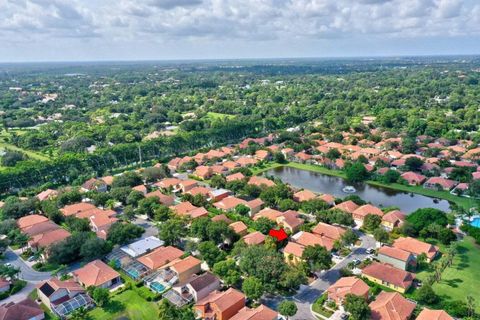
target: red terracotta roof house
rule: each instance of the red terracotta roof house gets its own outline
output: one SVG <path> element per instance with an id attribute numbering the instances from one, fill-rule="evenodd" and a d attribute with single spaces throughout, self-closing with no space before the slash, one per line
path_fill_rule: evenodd
<path id="1" fill-rule="evenodd" d="M 241 204 L 246 205 L 247 201 L 244 200 L 233 196 L 229 196 L 213 204 L 216 208 L 226 211 L 230 211 L 234 210 L 237 206 Z"/>
<path id="2" fill-rule="evenodd" d="M 222 162 L 222 166 L 223 166 L 229 170 L 232 170 L 240 166 L 237 162 L 231 161 L 224 161 L 226 162 Z"/>
<path id="3" fill-rule="evenodd" d="M 427 257 L 427 261 L 431 261 L 435 259 L 439 252 L 439 248 L 435 246 L 425 242 L 409 237 L 403 237 L 395 240 L 392 246 L 410 252 L 416 256 L 421 255 L 419 254 L 425 253 Z"/>
<path id="4" fill-rule="evenodd" d="M 320 222 L 312 229 L 312 233 L 320 236 L 324 236 L 329 238 L 335 241 L 335 240 L 339 240 L 346 231 L 346 229 L 339 226 L 335 226 Z"/>
<path id="5" fill-rule="evenodd" d="M 77 215 L 77 214 L 87 210 L 96 209 L 94 205 L 90 203 L 86 203 L 82 202 L 83 203 L 78 203 L 70 205 L 68 205 L 61 209 L 60 210 L 63 214 L 65 216 Z"/>
<path id="6" fill-rule="evenodd" d="M 407 181 L 409 185 L 421 185 L 426 179 L 426 177 L 420 174 L 410 171 L 408 172 L 402 173 L 400 177 Z"/>
<path id="7" fill-rule="evenodd" d="M 298 160 L 298 161 L 305 162 L 311 159 L 312 159 L 312 155 L 310 155 L 304 152 L 299 152 L 294 155 L 294 158 Z"/>
<path id="8" fill-rule="evenodd" d="M 29 227 L 21 229 L 23 233 L 31 237 L 39 234 L 44 233 L 55 230 L 60 228 L 59 226 L 52 221 L 49 220 L 47 221 L 36 224 L 33 225 Z"/>
<path id="9" fill-rule="evenodd" d="M 167 167 L 172 171 L 175 171 L 179 169 L 180 165 L 181 158 L 177 157 L 172 159 L 167 163 Z"/>
<path id="10" fill-rule="evenodd" d="M 480 171 L 479 171 L 472 173 L 473 180 L 479 180 L 480 178 Z"/>
<path id="11" fill-rule="evenodd" d="M 42 223 L 49 221 L 45 216 L 40 215 L 36 214 L 31 214 L 33 215 L 28 215 L 20 218 L 17 220 L 17 224 L 20 230 L 24 231 L 23 230 L 33 226 L 37 224 Z"/>
<path id="12" fill-rule="evenodd" d="M 74 279 L 81 284 L 86 288 L 92 286 L 104 288 L 109 288 L 116 284 L 118 284 L 121 282 L 120 278 L 120 274 L 112 268 L 100 260 L 95 260 L 76 270 L 72 272 Z"/>
<path id="13" fill-rule="evenodd" d="M 165 269 L 169 269 L 175 273 L 180 283 L 183 283 L 195 274 L 201 272 L 201 265 L 202 261 L 192 256 L 189 256 L 183 259 L 177 259 L 167 265 Z"/>
<path id="14" fill-rule="evenodd" d="M 264 204 L 264 202 L 259 198 L 258 198 L 248 201 L 246 205 L 250 208 L 250 214 L 253 215 L 257 214 L 262 208 L 262 207 Z"/>
<path id="15" fill-rule="evenodd" d="M 204 207 L 201 207 L 197 208 L 188 212 L 187 215 L 191 218 L 189 219 L 194 219 L 202 217 L 206 217 L 208 216 L 208 212 Z"/>
<path id="16" fill-rule="evenodd" d="M 480 159 L 480 148 L 475 148 L 467 151 L 462 157 L 466 159 L 470 159 L 474 160 L 476 159 Z"/>
<path id="17" fill-rule="evenodd" d="M 398 210 L 394 210 L 387 213 L 382 217 L 382 221 L 381 223 L 384 228 L 391 231 L 394 228 L 402 226 L 406 218 L 406 214 Z"/>
<path id="18" fill-rule="evenodd" d="M 261 210 L 254 216 L 253 220 L 255 221 L 262 217 L 270 220 L 276 222 L 277 218 L 283 215 L 283 213 L 277 210 L 269 208 L 265 208 Z"/>
<path id="19" fill-rule="evenodd" d="M 166 178 L 154 184 L 156 186 L 163 189 L 174 188 L 176 188 L 180 182 L 182 182 L 183 181 L 177 178 Z"/>
<path id="20" fill-rule="evenodd" d="M 296 192 L 293 196 L 293 200 L 297 201 L 298 202 L 308 201 L 316 198 L 317 196 L 316 194 L 309 190 L 303 190 Z"/>
<path id="21" fill-rule="evenodd" d="M 37 250 L 41 248 L 47 248 L 51 245 L 66 239 L 71 235 L 69 232 L 61 228 L 39 234 L 34 235 L 28 243 L 30 247 Z"/>
<path id="22" fill-rule="evenodd" d="M 156 270 L 172 262 L 181 257 L 185 253 L 181 250 L 171 246 L 165 247 L 160 247 L 149 253 L 136 259 L 141 263 L 147 267 L 151 270 Z"/>
<path id="23" fill-rule="evenodd" d="M 377 255 L 377 259 L 381 262 L 392 265 L 397 268 L 404 270 L 408 270 L 416 267 L 416 260 L 412 253 L 398 248 L 386 246 L 382 246 L 378 251 Z"/>
<path id="24" fill-rule="evenodd" d="M 146 198 L 155 197 L 157 197 L 158 198 L 160 203 L 166 206 L 170 206 L 174 204 L 175 201 L 175 197 L 171 195 L 169 195 L 163 194 L 160 190 L 156 190 L 145 195 Z"/>
<path id="25" fill-rule="evenodd" d="M 278 313 L 262 304 L 262 305 L 252 309 L 251 308 L 245 307 L 239 311 L 236 315 L 229 319 L 232 320 L 277 320 L 278 318 Z"/>
<path id="26" fill-rule="evenodd" d="M 270 153 L 266 150 L 257 150 L 254 157 L 259 160 L 266 160 L 270 157 Z"/>
<path id="27" fill-rule="evenodd" d="M 173 212 L 179 215 L 184 215 L 193 210 L 197 208 L 197 207 L 193 205 L 189 202 L 188 201 L 184 201 L 174 206 L 169 207 L 173 210 Z"/>
<path id="28" fill-rule="evenodd" d="M 259 245 L 264 243 L 266 236 L 261 233 L 257 231 L 254 232 L 246 235 L 242 238 L 244 242 L 248 245 Z"/>
<path id="29" fill-rule="evenodd" d="M 433 310 L 426 308 L 424 308 L 417 317 L 416 320 L 453 320 L 455 319 L 448 314 L 448 313 L 443 310 Z"/>
<path id="30" fill-rule="evenodd" d="M 301 215 L 296 211 L 292 210 L 288 210 L 281 215 L 276 218 L 276 223 L 286 229 L 292 233 L 296 232 L 300 226 L 304 224 L 304 220 L 299 217 Z"/>
<path id="31" fill-rule="evenodd" d="M 36 195 L 36 198 L 40 200 L 38 201 L 50 200 L 54 198 L 58 195 L 58 191 L 56 190 L 48 189 L 44 191 L 43 191 Z"/>
<path id="32" fill-rule="evenodd" d="M 212 176 L 213 172 L 212 168 L 207 166 L 198 166 L 195 170 L 193 174 L 197 177 L 204 180 L 208 179 Z"/>
<path id="33" fill-rule="evenodd" d="M 106 177 L 101 177 L 100 180 L 101 180 L 107 184 L 109 186 L 111 186 L 113 183 L 114 177 L 112 176 L 104 176 Z"/>
<path id="34" fill-rule="evenodd" d="M 259 187 L 271 187 L 275 186 L 275 183 L 273 181 L 263 177 L 253 176 L 249 179 L 248 184 L 251 185 L 255 185 Z"/>
<path id="35" fill-rule="evenodd" d="M 235 289 L 231 288 L 223 292 L 217 291 L 213 291 L 206 297 L 202 299 L 195 304 L 194 308 L 198 317 L 204 319 L 229 320 L 242 309 L 245 307 L 246 299 L 243 293 Z"/>
<path id="36" fill-rule="evenodd" d="M 349 213 L 353 214 L 353 213 L 359 206 L 354 202 L 350 200 L 343 202 L 333 207 L 333 209 L 338 209 L 347 213 Z"/>
<path id="37" fill-rule="evenodd" d="M 332 250 L 334 245 L 334 240 L 330 238 L 326 237 L 323 237 L 312 233 L 304 231 L 301 231 L 291 237 L 292 241 L 293 241 L 305 247 L 310 246 L 319 245 L 324 247 L 328 250 Z"/>
<path id="38" fill-rule="evenodd" d="M 356 223 L 362 225 L 363 221 L 367 215 L 377 215 L 381 217 L 383 216 L 383 213 L 381 209 L 370 204 L 366 204 L 359 207 L 353 212 L 353 217 L 356 222 Z"/>
<path id="39" fill-rule="evenodd" d="M 227 223 L 227 224 L 231 224 L 232 223 L 232 219 L 231 221 L 225 214 L 219 214 L 221 215 L 217 215 L 214 217 L 210 219 L 214 222 L 216 222 L 223 221 Z"/>
<path id="40" fill-rule="evenodd" d="M 345 277 L 341 278 L 327 289 L 328 299 L 335 301 L 338 306 L 342 304 L 347 294 L 351 294 L 365 298 L 365 301 L 369 296 L 369 286 L 362 280 L 356 277 L 353 276 L 349 277 Z"/>
<path id="41" fill-rule="evenodd" d="M 7 303 L 0 306 L 0 320 L 41 320 L 45 318 L 44 312 L 37 303 L 27 298 L 16 303 L 14 302 Z"/>
<path id="42" fill-rule="evenodd" d="M 233 223 L 232 223 L 229 225 L 233 230 L 235 233 L 241 236 L 243 236 L 247 234 L 247 230 L 248 228 L 242 221 L 238 221 Z"/>
<path id="43" fill-rule="evenodd" d="M 302 245 L 295 242 L 291 242 L 289 241 L 283 250 L 286 262 L 295 264 L 302 260 L 302 257 L 305 246 Z"/>
<path id="44" fill-rule="evenodd" d="M 103 230 L 106 231 L 116 222 L 118 221 L 118 219 L 104 214 L 98 214 L 90 216 L 90 226 L 91 224 L 93 232 L 98 232 Z"/>
<path id="45" fill-rule="evenodd" d="M 209 188 L 202 186 L 197 186 L 188 191 L 186 193 L 190 194 L 194 196 L 199 194 L 208 198 L 211 190 Z"/>
<path id="46" fill-rule="evenodd" d="M 242 180 L 246 177 L 240 172 L 239 172 L 226 176 L 226 181 L 229 182 L 240 180 Z"/>
<path id="47" fill-rule="evenodd" d="M 147 189 L 145 185 L 139 185 L 134 187 L 131 189 L 139 192 L 140 192 L 145 195 L 147 194 Z"/>
<path id="48" fill-rule="evenodd" d="M 194 180 L 188 179 L 189 180 L 184 180 L 182 181 L 178 184 L 180 189 L 183 193 L 185 193 L 197 186 L 198 186 L 198 182 Z"/>
<path id="49" fill-rule="evenodd" d="M 318 198 L 324 201 L 331 206 L 333 206 L 335 203 L 335 197 L 329 194 L 323 194 Z"/>
<path id="50" fill-rule="evenodd" d="M 383 291 L 377 296 L 376 300 L 370 303 L 371 315 L 371 320 L 408 320 L 411 316 L 416 306 L 414 302 L 406 299 L 400 294 L 396 292 L 387 292 Z"/>
<path id="51" fill-rule="evenodd" d="M 398 291 L 403 292 L 407 291 L 411 286 L 415 277 L 415 275 L 411 273 L 394 267 L 390 265 L 374 262 L 367 266 L 362 270 L 362 274 L 370 280 L 381 284 Z"/>
<path id="52" fill-rule="evenodd" d="M 104 192 L 107 191 L 107 185 L 103 180 L 99 179 L 92 178 L 88 180 L 83 184 L 82 183 L 81 189 L 85 191 L 90 191 L 95 190 L 100 192 Z"/>
<path id="53" fill-rule="evenodd" d="M 259 161 L 257 160 L 252 158 L 246 157 L 241 157 L 236 160 L 236 161 L 239 165 L 241 167 L 251 166 L 256 164 Z"/>
<path id="54" fill-rule="evenodd" d="M 453 188 L 457 183 L 458 182 L 448 179 L 447 179 L 440 177 L 431 177 L 423 184 L 424 188 L 433 189 L 435 190 L 442 189 L 447 191 Z"/>
<path id="55" fill-rule="evenodd" d="M 222 158 L 226 156 L 225 152 L 217 150 L 209 150 L 205 155 L 207 159 Z"/>

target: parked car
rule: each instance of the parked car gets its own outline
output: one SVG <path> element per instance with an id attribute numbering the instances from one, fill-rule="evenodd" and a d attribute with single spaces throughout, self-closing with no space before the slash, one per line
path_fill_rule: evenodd
<path id="1" fill-rule="evenodd" d="M 354 266 L 356 266 L 360 264 L 362 262 L 358 259 L 354 259 L 352 262 Z"/>
<path id="2" fill-rule="evenodd" d="M 375 251 L 375 249 L 373 248 L 368 248 L 367 250 L 366 248 L 366 253 L 369 254 L 373 254 Z"/>

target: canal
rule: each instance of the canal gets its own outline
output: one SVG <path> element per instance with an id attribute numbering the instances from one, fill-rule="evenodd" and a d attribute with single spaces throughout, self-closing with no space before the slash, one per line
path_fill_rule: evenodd
<path id="1" fill-rule="evenodd" d="M 445 211 L 450 211 L 450 206 L 447 200 L 434 199 L 423 195 L 408 193 L 391 189 L 368 185 L 364 183 L 352 185 L 357 189 L 354 194 L 371 203 L 379 207 L 385 207 L 394 206 L 400 208 L 400 210 L 406 213 L 410 213 L 420 208 L 427 208 L 427 207 L 439 209 Z M 348 184 L 344 179 L 315 172 L 283 166 L 266 171 L 266 175 L 274 176 L 280 178 L 284 183 L 288 183 L 294 187 L 307 189 L 316 193 L 325 193 L 333 195 L 340 198 L 347 196 L 342 190 Z"/>

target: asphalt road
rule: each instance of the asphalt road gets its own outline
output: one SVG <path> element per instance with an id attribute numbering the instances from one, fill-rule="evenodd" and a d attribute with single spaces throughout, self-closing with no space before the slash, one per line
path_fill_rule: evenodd
<path id="1" fill-rule="evenodd" d="M 44 281 L 50 278 L 51 274 L 48 272 L 40 272 L 36 271 L 29 266 L 14 252 L 9 248 L 5 252 L 4 257 L 5 255 L 4 263 L 9 263 L 20 270 L 19 277 L 21 279 L 30 282 L 39 282 Z"/>
<path id="2" fill-rule="evenodd" d="M 322 273 L 319 278 L 307 286 L 303 286 L 295 296 L 294 295 L 292 300 L 296 303 L 298 310 L 296 315 L 290 319 L 298 320 L 317 319 L 311 312 L 311 306 L 322 293 L 327 290 L 329 286 L 336 282 L 340 277 L 340 270 L 346 266 L 355 259 L 364 260 L 368 255 L 366 249 L 375 247 L 375 241 L 371 236 L 361 235 L 360 238 L 362 241 L 361 246 L 354 249 L 350 255 L 329 270 Z M 262 302 L 271 308 L 276 309 L 279 303 L 285 299 L 285 297 L 277 296 L 262 298 Z"/>

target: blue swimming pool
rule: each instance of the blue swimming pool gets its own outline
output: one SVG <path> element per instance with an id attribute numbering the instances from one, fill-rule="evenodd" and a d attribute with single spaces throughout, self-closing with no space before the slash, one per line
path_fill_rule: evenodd
<path id="1" fill-rule="evenodd" d="M 473 219 L 470 224 L 475 227 L 480 228 L 480 217 L 477 217 L 473 218 Z"/>
<path id="2" fill-rule="evenodd" d="M 157 282 L 153 282 L 150 284 L 150 288 L 158 293 L 160 293 L 164 291 L 166 287 L 161 284 Z"/>

